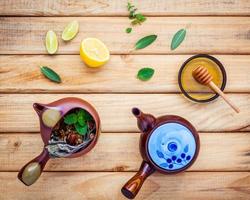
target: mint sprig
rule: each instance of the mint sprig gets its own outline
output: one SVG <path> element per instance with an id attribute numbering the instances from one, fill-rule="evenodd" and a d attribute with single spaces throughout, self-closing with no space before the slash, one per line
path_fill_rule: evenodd
<path id="1" fill-rule="evenodd" d="M 136 11 L 139 10 L 133 5 L 129 2 L 127 4 L 127 8 L 129 12 L 129 19 L 132 20 L 131 23 L 131 25 L 141 25 L 145 20 L 146 22 L 146 17 L 142 14 Z"/>
<path id="2" fill-rule="evenodd" d="M 85 135 L 88 131 L 88 123 L 86 122 L 93 120 L 92 116 L 89 113 L 82 109 L 81 109 L 77 111 L 78 112 L 67 114 L 64 118 L 64 123 L 68 125 L 74 125 L 75 128 L 79 135 Z"/>

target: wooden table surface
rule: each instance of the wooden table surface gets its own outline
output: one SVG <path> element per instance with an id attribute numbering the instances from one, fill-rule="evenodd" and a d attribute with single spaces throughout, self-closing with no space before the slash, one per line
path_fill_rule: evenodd
<path id="1" fill-rule="evenodd" d="M 137 106 L 144 111 L 155 115 L 174 114 L 182 116 L 190 121 L 199 130 L 201 143 L 201 151 L 195 164 L 186 172 L 173 176 L 166 176 L 156 173 L 149 177 L 136 199 L 211 200 L 245 200 L 250 199 L 250 58 L 250 0 L 181 0 L 175 1 L 153 0 L 135 1 L 134 3 L 148 19 L 143 25 L 135 28 L 131 34 L 126 34 L 125 30 L 129 25 L 125 1 L 115 0 L 85 0 L 0 0 L 0 157 L 0 200 L 21 199 L 27 200 L 40 199 L 73 199 L 110 200 L 125 199 L 120 192 L 121 187 L 138 169 L 142 160 L 138 151 L 139 133 L 135 119 L 131 113 L 131 108 Z M 50 160 L 39 180 L 32 186 L 26 187 L 16 178 L 18 170 L 27 162 L 40 153 L 43 145 L 39 132 L 38 119 L 32 107 L 32 103 L 37 102 L 47 103 L 68 96 L 80 97 L 92 103 L 99 112 L 102 122 L 102 132 L 97 145 L 90 153 L 79 158 Z M 228 78 L 226 90 L 230 99 L 237 103 L 241 110 L 241 114 L 236 114 L 220 99 L 208 104 L 197 104 L 187 101 L 180 93 L 177 82 L 177 73 L 182 63 L 193 54 L 204 53 L 212 54 L 224 64 Z M 79 58 L 79 43 L 85 37 L 98 37 L 106 44 L 112 53 L 109 63 L 100 69 L 88 69 Z M 59 49 L 56 56 L 47 55 L 44 45 L 45 33 L 51 29 L 57 33 L 59 40 Z M 60 38 L 64 26 L 75 18 L 80 24 L 80 31 L 76 38 L 65 44 Z M 128 51 L 139 38 L 149 34 L 158 34 L 158 40 L 149 47 L 126 56 Z M 61 75 L 64 83 L 56 84 L 44 78 L 39 69 L 39 65 L 48 65 Z M 173 52 L 169 48 L 173 34 L 190 23 L 185 41 Z M 138 69 L 151 65 L 155 70 L 155 76 L 148 82 L 142 82 L 135 78 Z"/>

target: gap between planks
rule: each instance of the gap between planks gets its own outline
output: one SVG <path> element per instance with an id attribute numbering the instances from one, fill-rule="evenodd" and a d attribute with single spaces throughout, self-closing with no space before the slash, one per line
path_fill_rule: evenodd
<path id="1" fill-rule="evenodd" d="M 142 160 L 139 150 L 139 145 L 140 133 L 101 133 L 97 145 L 88 154 L 72 159 L 51 159 L 46 166 L 45 171 L 108 171 L 137 171 Z M 242 171 L 242 172 L 250 170 L 249 164 L 250 160 L 249 154 L 250 152 L 249 133 L 199 133 L 201 145 L 200 152 L 197 160 L 192 167 L 187 170 L 190 171 Z M 17 171 L 20 167 L 39 154 L 43 147 L 43 143 L 39 134 L 26 134 L 22 133 L 10 134 L 6 133 L 4 134 L 0 134 L 0 150 L 3 154 L 0 158 L 0 171 Z M 97 160 L 106 157 L 100 162 Z M 218 148 L 214 148 L 215 145 Z"/>
<path id="2" fill-rule="evenodd" d="M 0 93 L 37 93 L 58 93 L 99 94 L 140 94 L 144 93 L 159 94 L 180 94 L 180 90 L 178 86 L 178 79 L 177 77 L 180 66 L 192 55 L 182 56 L 181 55 L 175 56 L 174 55 L 164 56 L 132 55 L 127 57 L 121 56 L 112 56 L 112 58 L 104 67 L 97 69 L 93 69 L 85 66 L 78 55 L 51 56 L 47 55 L 14 55 L 8 56 L 0 56 Z M 250 60 L 249 56 L 232 56 L 224 55 L 215 57 L 222 62 L 227 72 L 227 84 L 224 92 L 237 93 L 245 94 L 250 91 L 250 77 L 248 73 L 244 73 L 249 70 L 249 64 Z M 40 72 L 39 65 L 45 65 L 49 66 L 61 76 L 62 80 L 62 84 L 57 84 L 53 83 L 44 77 Z M 155 69 L 155 73 L 151 80 L 147 82 L 143 82 L 137 79 L 136 75 L 139 69 L 145 66 L 151 66 Z M 210 91 L 205 85 L 200 91 Z M 192 81 L 192 76 L 189 80 Z"/>
<path id="3" fill-rule="evenodd" d="M 248 131 L 250 123 L 249 114 L 250 98 L 250 94 L 240 94 L 242 95 L 232 94 L 228 95 L 231 100 L 237 103 L 241 110 L 239 114 L 234 113 L 221 99 L 209 104 L 195 104 L 188 101 L 183 97 L 179 95 L 173 94 L 104 94 L 100 95 L 88 94 L 81 95 L 77 94 L 52 94 L 0 94 L 0 101 L 1 110 L 0 115 L 0 132 L 34 132 L 39 130 L 36 112 L 32 108 L 32 104 L 35 102 L 49 103 L 58 99 L 70 96 L 74 97 L 83 98 L 94 106 L 98 112 L 102 120 L 102 132 L 131 132 L 138 131 L 134 117 L 131 113 L 131 109 L 136 106 L 137 106 L 147 113 L 151 113 L 156 116 L 160 116 L 166 114 L 175 114 L 183 117 L 187 119 L 200 131 L 206 132 L 223 131 Z"/>
<path id="4" fill-rule="evenodd" d="M 59 199 L 74 199 L 85 200 L 89 199 L 96 200 L 125 200 L 120 191 L 121 187 L 134 175 L 134 172 L 97 172 L 93 173 L 79 172 L 69 173 L 45 172 L 32 187 L 25 187 L 16 177 L 16 173 L 10 172 L 0 172 L 0 179 L 5 181 L 0 181 L 0 199 L 16 199 L 17 195 L 20 199 L 33 200 L 35 195 L 37 199 L 55 199 L 55 195 Z M 203 200 L 207 200 L 209 195 L 209 200 L 227 199 L 248 200 L 250 195 L 249 186 L 250 176 L 248 172 L 185 172 L 175 175 L 169 176 L 156 173 L 150 176 L 145 182 L 137 196 L 136 200 L 149 199 L 159 200 L 166 199 L 184 200 L 191 200 L 196 199 Z"/>
<path id="5" fill-rule="evenodd" d="M 33 16 L 39 15 L 40 16 L 106 16 L 112 16 L 114 17 L 119 15 L 124 16 L 128 16 L 127 5 L 127 1 L 114 0 L 90 1 L 74 1 L 74 3 L 55 0 L 52 4 L 49 0 L 39 1 L 32 1 L 28 0 L 24 2 L 21 0 L 3 0 L 0 5 L 0 10 L 2 15 L 15 15 L 20 16 L 24 15 Z M 249 11 L 250 5 L 248 0 L 233 0 L 227 1 L 205 0 L 201 1 L 197 0 L 188 1 L 184 0 L 174 1 L 155 1 L 151 0 L 137 1 L 136 0 L 132 2 L 139 10 L 142 14 L 153 16 L 157 15 L 161 16 L 170 15 L 181 16 L 179 15 L 186 16 L 195 15 L 199 16 L 210 15 L 230 15 L 234 16 L 243 15 L 249 15 Z"/>
<path id="6" fill-rule="evenodd" d="M 138 39 L 148 34 L 152 34 L 152 29 L 159 36 L 156 42 L 151 45 L 150 48 L 141 49 L 139 53 L 148 54 L 177 54 L 187 53 L 192 54 L 199 53 L 249 54 L 249 35 L 248 30 L 250 26 L 249 17 L 205 17 L 201 18 L 189 17 L 178 17 L 170 18 L 164 17 L 152 17 L 144 24 L 142 28 L 136 30 L 136 34 L 127 35 L 124 30 L 129 24 L 128 18 L 122 17 L 113 18 L 101 17 L 100 18 L 92 17 L 86 18 L 81 16 L 78 20 L 80 24 L 80 31 L 74 40 L 67 44 L 60 40 L 58 54 L 77 54 L 79 51 L 79 45 L 82 39 L 88 37 L 93 37 L 102 38 L 102 40 L 109 48 L 112 54 L 126 54 L 134 45 Z M 0 32 L 4 36 L 0 43 L 0 53 L 5 54 L 45 54 L 44 42 L 45 34 L 49 29 L 53 29 L 60 36 L 65 25 L 72 18 L 35 18 L 29 17 L 7 18 L 1 17 Z M 175 51 L 171 51 L 169 47 L 174 33 L 184 27 L 192 21 L 192 24 L 189 28 L 187 36 L 184 43 Z M 165 27 L 164 29 L 160 27 Z"/>

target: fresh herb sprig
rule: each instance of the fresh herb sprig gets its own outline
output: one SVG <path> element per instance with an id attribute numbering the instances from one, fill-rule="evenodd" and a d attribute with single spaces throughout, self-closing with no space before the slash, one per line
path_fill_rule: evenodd
<path id="1" fill-rule="evenodd" d="M 129 2 L 127 3 L 127 7 L 129 14 L 129 18 L 131 21 L 131 25 L 140 25 L 145 21 L 146 21 L 147 18 L 142 14 L 136 11 L 139 10 L 133 5 Z M 130 31 L 126 33 L 130 33 L 132 30 L 132 29 L 131 27 L 131 31 Z"/>
<path id="2" fill-rule="evenodd" d="M 64 123 L 68 125 L 74 125 L 75 128 L 77 132 L 81 135 L 85 135 L 88 131 L 88 122 L 93 120 L 92 116 L 87 112 L 84 110 L 80 109 L 80 110 L 74 113 L 67 114 L 64 118 Z"/>
<path id="3" fill-rule="evenodd" d="M 129 19 L 133 20 L 131 22 L 132 25 L 135 25 L 139 24 L 139 25 L 145 21 L 146 21 L 146 17 L 142 14 L 136 11 L 139 10 L 133 5 L 129 2 L 128 2 L 127 6 L 129 13 Z"/>

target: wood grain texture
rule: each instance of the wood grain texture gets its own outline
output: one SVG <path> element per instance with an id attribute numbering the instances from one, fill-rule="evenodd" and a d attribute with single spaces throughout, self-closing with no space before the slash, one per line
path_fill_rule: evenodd
<path id="1" fill-rule="evenodd" d="M 242 111 L 238 114 L 234 113 L 228 105 L 220 99 L 209 104 L 196 104 L 188 101 L 182 96 L 178 94 L 93 94 L 55 94 L 51 95 L 47 94 L 2 94 L 0 97 L 0 132 L 39 132 L 39 123 L 35 112 L 32 107 L 32 104 L 36 102 L 41 103 L 48 103 L 61 98 L 70 96 L 82 98 L 94 105 L 99 113 L 102 122 L 101 126 L 103 132 L 138 132 L 138 128 L 136 126 L 136 120 L 131 112 L 132 107 L 138 106 L 142 111 L 150 113 L 156 116 L 171 114 L 182 116 L 188 120 L 200 131 L 245 131 L 250 130 L 249 124 L 250 124 L 250 94 L 236 94 L 228 95 L 229 98 L 237 104 Z"/>
<path id="2" fill-rule="evenodd" d="M 91 92 L 98 93 L 104 93 L 109 92 L 122 93 L 126 92 L 131 93 L 148 93 L 179 92 L 178 82 L 177 77 L 179 69 L 183 62 L 192 55 L 134 55 L 126 56 L 112 55 L 110 62 L 100 69 L 94 69 L 86 67 L 80 59 L 78 55 L 60 55 L 56 56 L 38 55 L 21 55 L 3 56 L 0 56 L 0 92 L 5 93 L 59 93 L 87 93 Z M 226 92 L 250 92 L 250 74 L 245 72 L 249 70 L 250 57 L 241 55 L 215 55 L 224 65 L 227 72 L 227 81 Z M 41 65 L 46 65 L 51 67 L 61 76 L 63 83 L 59 84 L 52 83 L 41 74 L 39 67 Z M 139 69 L 146 66 L 152 66 L 155 70 L 155 74 L 149 82 L 143 82 L 137 79 L 136 75 Z"/>
<path id="3" fill-rule="evenodd" d="M 0 15 L 29 16 L 108 16 L 127 16 L 127 0 L 89 0 L 75 0 L 73 1 L 63 0 L 3 0 L 0 3 Z M 170 1 L 160 0 L 156 1 L 152 0 L 135 0 L 133 2 L 143 14 L 156 16 L 195 15 L 249 15 L 250 3 L 248 0 L 227 0 L 223 1 L 213 0 L 205 0 L 201 1 L 197 0 L 186 0 Z"/>
<path id="4" fill-rule="evenodd" d="M 53 159 L 48 162 L 44 171 L 137 171 L 141 164 L 142 159 L 139 152 L 139 133 L 102 133 L 96 146 L 92 151 L 85 155 L 74 159 Z M 197 160 L 192 167 L 187 170 L 189 171 L 250 171 L 250 141 L 250 133 L 200 133 L 201 149 Z M 0 134 L 0 150 L 1 154 L 0 161 L 0 171 L 16 171 L 20 170 L 22 166 L 38 155 L 42 151 L 43 143 L 39 134 Z"/>
<path id="5" fill-rule="evenodd" d="M 198 159 L 188 171 L 174 176 L 169 176 L 156 173 L 148 178 L 136 199 L 141 200 L 164 200 L 168 199 L 181 200 L 250 200 L 250 77 L 249 73 L 250 53 L 250 0 L 180 0 L 176 1 L 154 0 L 138 0 L 132 1 L 148 19 L 142 26 L 134 27 L 131 34 L 126 34 L 125 29 L 130 26 L 126 5 L 128 0 L 0 0 L 0 167 L 0 199 L 41 200 L 59 199 L 90 200 L 125 200 L 120 191 L 122 187 L 134 174 L 138 169 L 142 159 L 139 152 L 139 131 L 136 125 L 136 120 L 131 113 L 131 108 L 137 106 L 144 111 L 155 115 L 174 114 L 182 116 L 191 122 L 200 132 L 201 147 Z M 43 145 L 39 132 L 39 121 L 31 105 L 35 102 L 47 103 L 67 96 L 73 96 L 85 99 L 94 105 L 99 112 L 102 122 L 102 132 L 96 147 L 86 155 L 73 159 L 55 159 L 49 161 L 40 179 L 31 187 L 24 186 L 17 178 L 17 172 L 22 166 L 40 153 Z M 226 90 L 230 99 L 240 107 L 242 113 L 236 114 L 220 99 L 208 104 L 195 104 L 188 101 L 178 93 L 177 74 L 182 63 L 190 56 L 199 53 L 214 54 L 225 66 L 228 78 Z M 85 67 L 78 54 L 81 40 L 87 37 L 97 37 L 105 43 L 113 54 L 109 63 L 98 70 Z M 48 30 L 54 30 L 58 36 L 59 44 L 58 55 L 48 56 L 44 44 L 45 35 Z M 79 20 L 81 30 L 75 39 L 67 43 L 62 41 L 61 34 L 66 24 L 73 20 Z M 158 34 L 156 42 L 144 49 L 131 53 L 135 55 L 126 55 L 138 39 L 149 34 Z M 63 80 L 63 84 L 54 84 L 43 77 L 39 70 L 39 65 L 47 65 L 60 74 Z M 177 30 L 188 27 L 186 39 L 175 51 L 170 50 L 171 39 Z M 149 82 L 142 82 L 136 79 L 136 72 L 143 67 L 153 67 L 156 73 Z"/>
<path id="6" fill-rule="evenodd" d="M 144 36 L 151 34 L 157 34 L 159 38 L 147 48 L 131 52 L 134 54 L 190 54 L 201 53 L 224 54 L 249 54 L 250 50 L 250 21 L 248 17 L 157 17 L 148 17 L 148 20 L 141 26 L 135 28 L 132 34 L 125 33 L 125 29 L 129 26 L 129 21 L 127 17 L 118 17 L 114 18 L 108 17 L 62 17 L 58 18 L 54 17 L 0 17 L 0 54 L 47 54 L 44 45 L 45 36 L 47 31 L 52 29 L 56 32 L 59 38 L 59 49 L 57 54 L 79 54 L 79 48 L 81 40 L 88 37 L 93 37 L 100 38 L 108 47 L 112 54 L 127 54 L 129 50 L 133 47 L 137 40 Z M 78 20 L 80 24 L 80 31 L 74 40 L 67 43 L 62 41 L 61 34 L 67 23 L 74 19 Z M 173 35 L 180 29 L 188 26 L 187 35 L 185 40 L 178 49 L 171 51 L 170 45 Z"/>
<path id="7" fill-rule="evenodd" d="M 37 200 L 51 199 L 98 200 L 125 200 L 120 191 L 123 184 L 135 173 L 131 172 L 111 173 L 105 172 L 92 173 L 80 172 L 76 173 L 68 172 L 58 172 L 44 173 L 33 187 L 26 187 L 17 180 L 16 173 L 10 172 L 0 172 L 0 180 L 5 180 L 0 182 L 0 199 L 17 199 L 33 200 L 35 195 Z M 249 196 L 250 192 L 249 188 L 250 180 L 250 172 L 202 172 L 196 173 L 190 172 L 186 172 L 176 175 L 164 175 L 156 173 L 150 176 L 145 182 L 141 190 L 136 199 L 141 200 L 161 200 L 165 199 L 186 200 L 191 200 L 195 199 L 204 200 L 231 200 L 249 200 Z"/>

